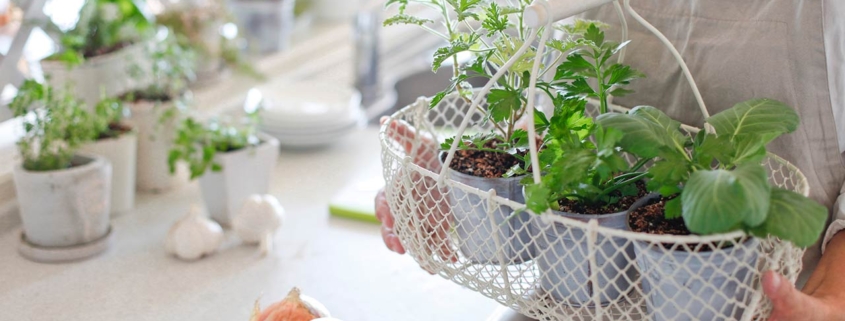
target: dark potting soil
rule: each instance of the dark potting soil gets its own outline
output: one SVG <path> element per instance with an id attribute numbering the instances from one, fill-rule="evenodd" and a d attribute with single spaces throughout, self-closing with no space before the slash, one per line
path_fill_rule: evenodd
<path id="1" fill-rule="evenodd" d="M 611 214 L 626 211 L 638 200 L 644 197 L 648 194 L 645 183 L 642 181 L 637 181 L 635 184 L 638 190 L 637 195 L 622 197 L 617 203 L 608 205 L 591 205 L 585 204 L 569 199 L 562 199 L 558 201 L 560 211 L 571 213 L 588 214 L 593 214 L 597 215 L 604 214 Z M 621 196 L 621 192 L 617 191 L 611 193 L 611 196 Z"/>
<path id="2" fill-rule="evenodd" d="M 511 168 L 517 164 L 522 164 L 522 162 L 513 156 L 503 152 L 496 152 L 472 150 L 457 150 L 450 164 L 450 168 L 464 174 L 486 178 L 501 178 Z M 482 148 L 495 149 L 500 142 L 497 140 L 490 140 Z M 445 152 L 440 160 L 445 161 Z M 526 155 L 528 152 L 522 152 L 518 155 Z"/>
<path id="3" fill-rule="evenodd" d="M 170 96 L 163 92 L 155 90 L 137 90 L 121 95 L 119 98 L 123 101 L 133 102 L 146 101 L 151 101 L 166 102 L 171 100 Z"/>
<path id="4" fill-rule="evenodd" d="M 83 55 L 86 59 L 102 55 L 108 54 L 114 52 L 131 45 L 131 42 L 122 42 L 109 47 L 98 48 L 95 50 L 87 50 L 83 52 Z"/>
<path id="5" fill-rule="evenodd" d="M 671 219 L 665 218 L 665 202 L 671 199 L 662 198 L 653 200 L 647 205 L 633 211 L 629 214 L 628 221 L 630 227 L 632 231 L 660 235 L 692 235 L 685 225 L 682 217 Z M 731 247 L 735 244 L 744 242 L 747 239 L 743 238 L 734 242 L 725 241 L 723 244 L 695 243 L 691 243 L 687 244 L 688 248 L 696 252 L 704 252 L 711 251 L 715 248 L 727 248 Z M 662 248 L 686 251 L 685 247 L 670 243 L 661 243 Z"/>
<path id="6" fill-rule="evenodd" d="M 688 235 L 692 234 L 686 227 L 682 218 L 668 219 L 665 218 L 665 203 L 668 199 L 662 197 L 656 200 L 652 200 L 649 204 L 631 212 L 629 216 L 629 226 L 633 231 L 638 232 L 661 235 Z"/>
<path id="7" fill-rule="evenodd" d="M 127 125 L 119 123 L 112 123 L 108 125 L 108 130 L 100 134 L 99 139 L 104 139 L 115 138 L 120 136 L 132 130 L 132 128 Z"/>

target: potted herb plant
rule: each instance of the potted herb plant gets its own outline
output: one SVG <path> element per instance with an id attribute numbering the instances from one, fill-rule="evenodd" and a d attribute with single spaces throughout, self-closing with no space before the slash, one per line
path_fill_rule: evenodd
<path id="1" fill-rule="evenodd" d="M 207 125 L 188 117 L 181 123 L 168 159 L 171 172 L 175 171 L 177 162 L 184 161 L 190 166 L 191 179 L 199 178 L 203 198 L 210 217 L 222 225 L 229 226 L 233 217 L 248 197 L 255 194 L 266 194 L 269 189 L 270 179 L 278 157 L 279 143 L 277 139 L 258 133 L 256 129 L 259 120 L 257 111 L 248 115 L 244 124 L 238 125 L 212 120 Z"/>
<path id="2" fill-rule="evenodd" d="M 551 44 L 565 59 L 550 82 L 537 85 L 548 91 L 555 108 L 554 115 L 548 120 L 539 116 L 540 129 L 547 129 L 539 156 L 542 173 L 541 183 L 528 183 L 525 188 L 526 207 L 537 214 L 550 210 L 555 215 L 581 221 L 596 220 L 600 226 L 616 229 L 626 229 L 626 213 L 630 206 L 647 194 L 643 180 L 646 174 L 638 171 L 649 160 L 645 158 L 630 164 L 617 144 L 622 138 L 621 132 L 597 125 L 586 114 L 587 98 L 596 98 L 599 113 L 608 113 L 608 100 L 611 95 L 620 96 L 631 92 L 624 87 L 633 80 L 645 76 L 628 66 L 609 62 L 627 43 L 606 42 L 602 24 L 596 22 L 578 21 L 574 24 L 565 27 L 569 38 Z M 536 237 L 536 262 L 540 275 L 539 289 L 555 300 L 577 305 L 590 303 L 594 294 L 590 276 L 597 274 L 602 303 L 611 302 L 632 289 L 633 270 L 626 264 L 633 256 L 633 249 L 624 246 L 625 240 L 600 237 L 596 260 L 602 271 L 592 270 L 589 261 L 588 241 L 584 230 L 554 222 L 549 223 L 536 219 L 531 221 L 532 230 Z"/>
<path id="3" fill-rule="evenodd" d="M 113 98 L 108 98 L 100 101 L 91 115 L 91 142 L 84 144 L 80 147 L 80 152 L 100 156 L 108 160 L 112 166 L 111 199 L 111 210 L 113 215 L 130 210 L 134 207 L 136 182 L 136 168 L 138 136 L 136 131 L 122 121 L 125 111 L 124 105 L 120 100 Z"/>
<path id="4" fill-rule="evenodd" d="M 191 1 L 174 4 L 157 16 L 157 23 L 168 27 L 177 35 L 176 39 L 182 47 L 190 48 L 197 53 L 196 76 L 196 83 L 208 83 L 220 78 L 227 68 L 236 70 L 249 75 L 260 78 L 259 73 L 246 61 L 237 45 L 241 41 L 245 41 L 234 23 L 234 19 L 223 2 L 219 0 L 209 0 L 205 1 Z"/>
<path id="5" fill-rule="evenodd" d="M 453 180 L 485 191 L 493 189 L 498 196 L 519 202 L 523 201 L 520 182 L 528 171 L 527 153 L 529 136 L 526 131 L 518 128 L 518 122 L 526 115 L 527 89 L 536 49 L 532 48 L 524 53 L 499 81 L 499 85 L 490 91 L 486 98 L 486 107 L 481 109 L 482 121 L 490 130 L 467 136 L 448 138 L 441 148 L 448 151 L 455 142 L 459 148 L 448 165 L 449 177 Z M 509 60 L 526 41 L 527 31 L 521 23 L 525 2 L 520 1 L 520 8 L 506 8 L 495 3 L 445 1 L 424 2 L 428 5 L 436 7 L 441 14 L 443 34 L 427 26 L 435 21 L 407 15 L 405 10 L 410 1 L 388 1 L 387 5 L 398 4 L 400 13 L 384 21 L 385 26 L 400 24 L 419 25 L 447 41 L 448 45 L 436 50 L 432 68 L 435 72 L 448 61 L 452 65 L 454 76 L 450 85 L 431 99 L 431 106 L 435 107 L 449 94 L 459 95 L 468 107 L 474 91 L 467 80 L 477 77 L 489 78 Z M 511 264 L 529 260 L 534 256 L 528 223 L 529 213 L 513 213 L 513 209 L 503 206 L 488 213 L 488 209 L 481 197 L 453 187 L 448 193 L 459 247 L 464 256 L 476 263 L 493 264 Z M 465 54 L 476 58 L 462 67 L 457 56 Z M 444 153 L 441 162 L 446 162 Z M 504 246 L 496 246 L 499 241 Z"/>
<path id="6" fill-rule="evenodd" d="M 56 87 L 72 83 L 77 97 L 81 98 L 90 106 L 94 106 L 104 93 L 106 97 L 114 97 L 134 88 L 146 86 L 151 80 L 147 78 L 129 77 L 133 65 L 149 68 L 150 63 L 147 53 L 147 38 L 152 31 L 151 24 L 132 0 L 91 0 L 85 2 L 79 14 L 79 18 L 75 26 L 68 30 L 49 30 L 54 33 L 59 33 L 60 51 L 41 62 L 42 69 L 49 79 L 48 81 Z"/>
<path id="7" fill-rule="evenodd" d="M 20 88 L 17 95 L 9 105 L 16 117 L 23 117 L 24 133 L 17 143 L 23 160 L 22 164 L 15 167 L 13 173 L 23 226 L 25 243 L 37 248 L 47 250 L 67 250 L 102 240 L 109 231 L 111 166 L 105 158 L 77 154 L 77 149 L 91 138 L 92 128 L 87 113 L 82 102 L 76 100 L 66 91 L 57 92 L 51 87 L 27 79 Z"/>
<path id="8" fill-rule="evenodd" d="M 146 192 L 162 192 L 182 185 L 188 181 L 188 168 L 183 164 L 179 164 L 175 175 L 171 175 L 168 166 L 168 156 L 176 135 L 176 130 L 184 112 L 190 103 L 191 97 L 188 85 L 194 77 L 194 51 L 180 45 L 168 29 L 159 29 L 156 42 L 150 52 L 150 57 L 154 62 L 149 70 L 138 68 L 134 70 L 135 77 L 149 77 L 154 81 L 148 86 L 125 93 L 122 97 L 131 111 L 131 117 L 127 120 L 138 132 L 137 188 Z"/>
<path id="9" fill-rule="evenodd" d="M 680 131 L 680 124 L 653 107 L 638 107 L 625 114 L 605 114 L 596 119 L 603 126 L 621 131 L 625 134 L 619 145 L 625 150 L 641 157 L 657 157 L 653 166 L 648 169 L 650 190 L 659 192 L 660 198 L 630 212 L 629 223 L 633 231 L 653 234 L 706 235 L 743 230 L 750 235 L 729 242 L 694 244 L 654 244 L 636 241 L 635 248 L 648 310 L 653 320 L 700 320 L 740 318 L 751 298 L 748 289 L 753 288 L 752 270 L 757 268 L 760 242 L 756 237 L 774 236 L 800 247 L 810 246 L 816 241 L 824 227 L 828 213 L 825 207 L 800 194 L 770 185 L 766 169 L 762 163 L 767 154 L 765 146 L 778 136 L 794 131 L 800 123 L 797 113 L 784 103 L 768 99 L 753 99 L 738 104 L 707 119 L 706 123 L 713 127 L 713 132 L 700 131 L 693 139 Z"/>

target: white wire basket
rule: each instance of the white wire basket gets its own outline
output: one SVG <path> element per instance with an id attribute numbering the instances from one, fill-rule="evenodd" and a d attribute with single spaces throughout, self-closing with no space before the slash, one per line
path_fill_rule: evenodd
<path id="1" fill-rule="evenodd" d="M 795 282 L 801 267 L 803 250 L 774 238 L 758 239 L 739 232 L 708 236 L 680 236 L 637 233 L 627 230 L 627 213 L 565 217 L 551 213 L 539 215 L 528 212 L 512 216 L 514 211 L 523 209 L 521 188 L 513 182 L 484 183 L 447 170 L 440 175 L 439 142 L 458 133 L 470 105 L 455 94 L 442 100 L 435 108 L 429 108 L 429 99 L 422 99 L 390 116 L 380 130 L 386 197 L 395 220 L 395 230 L 405 248 L 423 268 L 490 298 L 527 316 L 543 320 L 752 320 L 765 319 L 771 311 L 770 303 L 763 294 L 759 279 L 764 271 L 775 270 Z M 809 192 L 806 178 L 796 167 L 771 153 L 764 162 L 772 184 L 805 195 Z M 482 131 L 489 130 L 479 116 L 470 116 L 470 127 Z M 711 246 L 709 251 L 693 250 L 702 245 Z"/>

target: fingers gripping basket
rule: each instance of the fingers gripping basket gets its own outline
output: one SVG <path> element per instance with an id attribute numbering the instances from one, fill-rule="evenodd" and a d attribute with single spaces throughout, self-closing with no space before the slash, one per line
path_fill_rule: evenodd
<path id="1" fill-rule="evenodd" d="M 767 316 L 772 307 L 763 295 L 759 279 L 763 271 L 776 270 L 794 282 L 801 268 L 803 250 L 773 238 L 759 239 L 735 233 L 702 237 L 641 234 L 628 231 L 626 227 L 600 222 L 601 216 L 572 218 L 549 214 L 512 214 L 524 208 L 521 198 L 499 186 L 485 186 L 481 189 L 447 170 L 440 172 L 439 142 L 459 132 L 470 105 L 457 95 L 445 97 L 435 108 L 429 109 L 429 100 L 422 99 L 392 115 L 381 128 L 380 136 L 387 199 L 395 219 L 395 230 L 409 253 L 426 269 L 495 300 L 528 316 L 544 320 L 752 320 Z M 764 161 L 773 185 L 808 195 L 807 179 L 792 165 L 773 154 Z M 478 130 L 487 130 L 477 115 L 469 121 Z M 713 251 L 693 251 L 702 245 L 710 245 Z"/>

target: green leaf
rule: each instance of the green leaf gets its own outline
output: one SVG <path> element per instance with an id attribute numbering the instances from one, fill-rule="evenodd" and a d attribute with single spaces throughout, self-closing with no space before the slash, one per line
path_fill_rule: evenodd
<path id="1" fill-rule="evenodd" d="M 534 109 L 534 116 L 535 130 L 538 135 L 544 132 L 549 128 L 550 122 L 542 111 L 538 109 Z"/>
<path id="2" fill-rule="evenodd" d="M 541 214 L 549 209 L 549 199 L 551 195 L 551 191 L 541 185 L 535 184 L 524 185 L 525 191 L 526 207 L 533 212 L 537 214 Z"/>
<path id="3" fill-rule="evenodd" d="M 667 186 L 676 186 L 687 179 L 690 174 L 690 169 L 687 162 L 672 160 L 664 160 L 655 161 L 654 165 L 647 170 L 652 176 L 653 180 Z M 673 195 L 664 193 L 663 195 L 668 196 Z"/>
<path id="4" fill-rule="evenodd" d="M 478 40 L 481 36 L 477 34 L 471 34 L 468 38 L 464 39 L 459 39 L 453 40 L 449 46 L 439 48 L 435 51 L 434 56 L 434 60 L 432 64 L 432 69 L 435 73 L 440 68 L 442 64 L 445 60 L 450 58 L 456 54 L 460 52 L 468 51 Z"/>
<path id="5" fill-rule="evenodd" d="M 588 61 L 579 53 L 575 52 L 568 55 L 566 59 L 558 68 L 570 71 L 576 73 L 581 73 L 588 77 L 596 77 L 594 65 Z"/>
<path id="6" fill-rule="evenodd" d="M 471 17 L 478 20 L 478 15 L 472 12 L 471 10 L 475 9 L 482 0 L 446 0 L 452 6 L 454 10 L 457 15 L 458 21 L 463 21 Z"/>
<path id="7" fill-rule="evenodd" d="M 691 232 L 699 234 L 710 234 L 727 232 L 737 229 L 742 224 L 748 226 L 755 226 L 760 224 L 764 221 L 769 210 L 770 187 L 765 169 L 760 165 L 749 164 L 738 167 L 731 171 L 719 169 L 715 170 L 700 170 L 692 173 L 681 195 L 683 217 L 688 228 Z"/>
<path id="8" fill-rule="evenodd" d="M 595 24 L 589 24 L 589 26 L 587 27 L 583 37 L 587 40 L 593 42 L 597 46 L 601 46 L 604 42 L 605 33 Z"/>
<path id="9" fill-rule="evenodd" d="M 617 129 L 625 133 L 625 137 L 620 143 L 620 147 L 642 158 L 652 158 L 662 154 L 660 152 L 670 152 L 683 157 L 684 148 L 690 139 L 680 131 L 680 123 L 670 118 L 659 109 L 649 106 L 639 106 L 625 114 L 611 113 L 601 115 L 595 120 L 602 126 Z"/>
<path id="10" fill-rule="evenodd" d="M 828 215 L 828 209 L 814 201 L 797 193 L 775 187 L 771 192 L 769 212 L 766 219 L 761 225 L 750 229 L 753 234 L 763 237 L 772 235 L 791 242 L 800 247 L 808 247 L 814 244 L 824 230 Z"/>
<path id="11" fill-rule="evenodd" d="M 643 73 L 631 68 L 630 66 L 618 64 L 614 64 L 608 68 L 605 72 L 606 78 L 608 76 L 607 85 L 629 84 L 633 80 L 643 78 L 646 76 Z"/>
<path id="12" fill-rule="evenodd" d="M 676 198 L 669 200 L 665 202 L 664 211 L 664 215 L 666 219 L 673 219 L 678 218 L 682 216 L 682 206 L 680 197 L 676 197 Z"/>
<path id="13" fill-rule="evenodd" d="M 710 117 L 706 122 L 713 126 L 717 135 L 727 135 L 732 141 L 738 136 L 755 135 L 759 138 L 765 138 L 767 143 L 779 135 L 795 131 L 799 124 L 798 114 L 789 106 L 779 101 L 768 99 L 753 99 L 736 104 L 731 108 Z"/>
<path id="14" fill-rule="evenodd" d="M 513 113 L 521 108 L 521 92 L 501 89 L 492 89 L 487 97 L 488 105 L 490 112 L 491 119 L 495 122 L 499 122 L 511 119 Z"/>
<path id="15" fill-rule="evenodd" d="M 399 14 L 392 17 L 385 19 L 382 26 L 403 25 L 422 25 L 428 23 L 433 23 L 433 20 L 420 18 L 404 14 Z"/>
<path id="16" fill-rule="evenodd" d="M 486 16 L 482 23 L 482 27 L 488 31 L 488 35 L 493 33 L 505 31 L 510 25 L 507 15 L 503 14 L 499 6 L 495 2 L 491 2 L 490 6 L 485 9 Z"/>

